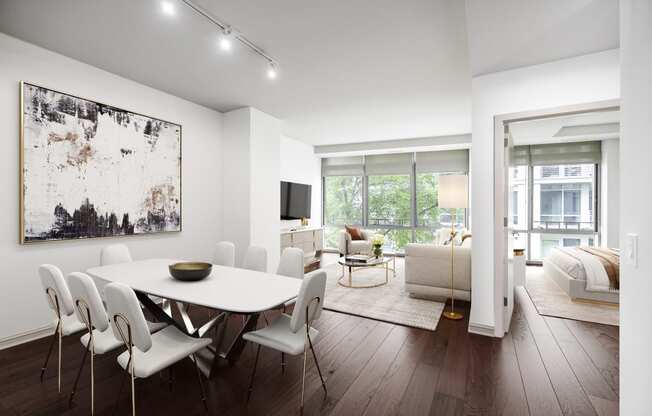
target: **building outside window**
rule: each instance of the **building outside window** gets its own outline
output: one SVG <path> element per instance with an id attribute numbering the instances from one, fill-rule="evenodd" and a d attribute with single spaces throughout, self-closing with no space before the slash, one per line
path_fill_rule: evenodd
<path id="1" fill-rule="evenodd" d="M 525 247 L 528 261 L 535 262 L 541 261 L 556 247 L 573 247 L 581 245 L 593 246 L 599 239 L 599 228 L 595 213 L 597 189 L 598 166 L 600 162 L 600 142 L 584 142 L 545 145 L 517 146 L 514 151 L 515 156 L 509 174 L 509 226 L 520 245 Z"/>

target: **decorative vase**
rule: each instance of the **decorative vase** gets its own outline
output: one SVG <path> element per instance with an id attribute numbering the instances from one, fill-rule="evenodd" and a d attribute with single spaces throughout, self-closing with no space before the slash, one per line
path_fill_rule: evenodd
<path id="1" fill-rule="evenodd" d="M 381 257 L 383 253 L 382 252 L 382 247 L 379 245 L 374 245 L 373 248 L 373 253 L 377 259 Z"/>

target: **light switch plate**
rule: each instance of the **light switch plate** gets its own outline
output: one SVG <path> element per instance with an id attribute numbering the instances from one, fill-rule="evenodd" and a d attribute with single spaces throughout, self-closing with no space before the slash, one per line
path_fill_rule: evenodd
<path id="1" fill-rule="evenodd" d="M 636 268 L 638 265 L 638 235 L 633 233 L 629 233 L 626 235 L 625 248 L 625 256 L 626 262 Z"/>

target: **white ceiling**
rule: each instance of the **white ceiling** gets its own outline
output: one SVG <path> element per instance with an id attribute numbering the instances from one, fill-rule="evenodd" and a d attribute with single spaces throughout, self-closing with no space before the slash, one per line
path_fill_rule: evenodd
<path id="1" fill-rule="evenodd" d="M 619 0 L 467 0 L 467 23 L 471 71 L 474 76 L 562 59 L 615 48 L 619 48 Z"/>
<path id="2" fill-rule="evenodd" d="M 313 144 L 334 144 L 470 133 L 471 127 L 471 67 L 475 73 L 539 63 L 574 55 L 618 47 L 617 0 L 491 0 L 457 0 L 357 0 L 345 2 L 302 2 L 298 0 L 255 1 L 195 0 L 197 4 L 239 30 L 280 62 L 280 78 L 272 82 L 265 77 L 265 60 L 241 47 L 226 55 L 218 50 L 216 29 L 178 0 L 172 0 L 178 13 L 173 18 L 162 14 L 160 0 L 0 0 L 0 31 L 222 112 L 250 105 L 284 120 L 283 134 Z M 471 24 L 467 43 L 467 19 Z"/>
<path id="3" fill-rule="evenodd" d="M 619 138 L 620 134 L 620 111 L 603 111 L 539 119 L 509 123 L 509 129 L 514 145 L 522 145 L 601 140 Z"/>

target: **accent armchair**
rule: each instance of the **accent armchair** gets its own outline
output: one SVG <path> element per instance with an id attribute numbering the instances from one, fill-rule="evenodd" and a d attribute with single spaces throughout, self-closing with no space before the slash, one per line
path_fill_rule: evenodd
<path id="1" fill-rule="evenodd" d="M 372 248 L 372 244 L 371 240 L 374 235 L 370 232 L 362 230 L 361 232 L 364 239 L 362 240 L 352 240 L 351 235 L 345 230 L 341 230 L 338 246 L 339 252 L 341 256 L 361 254 L 371 254 Z"/>

